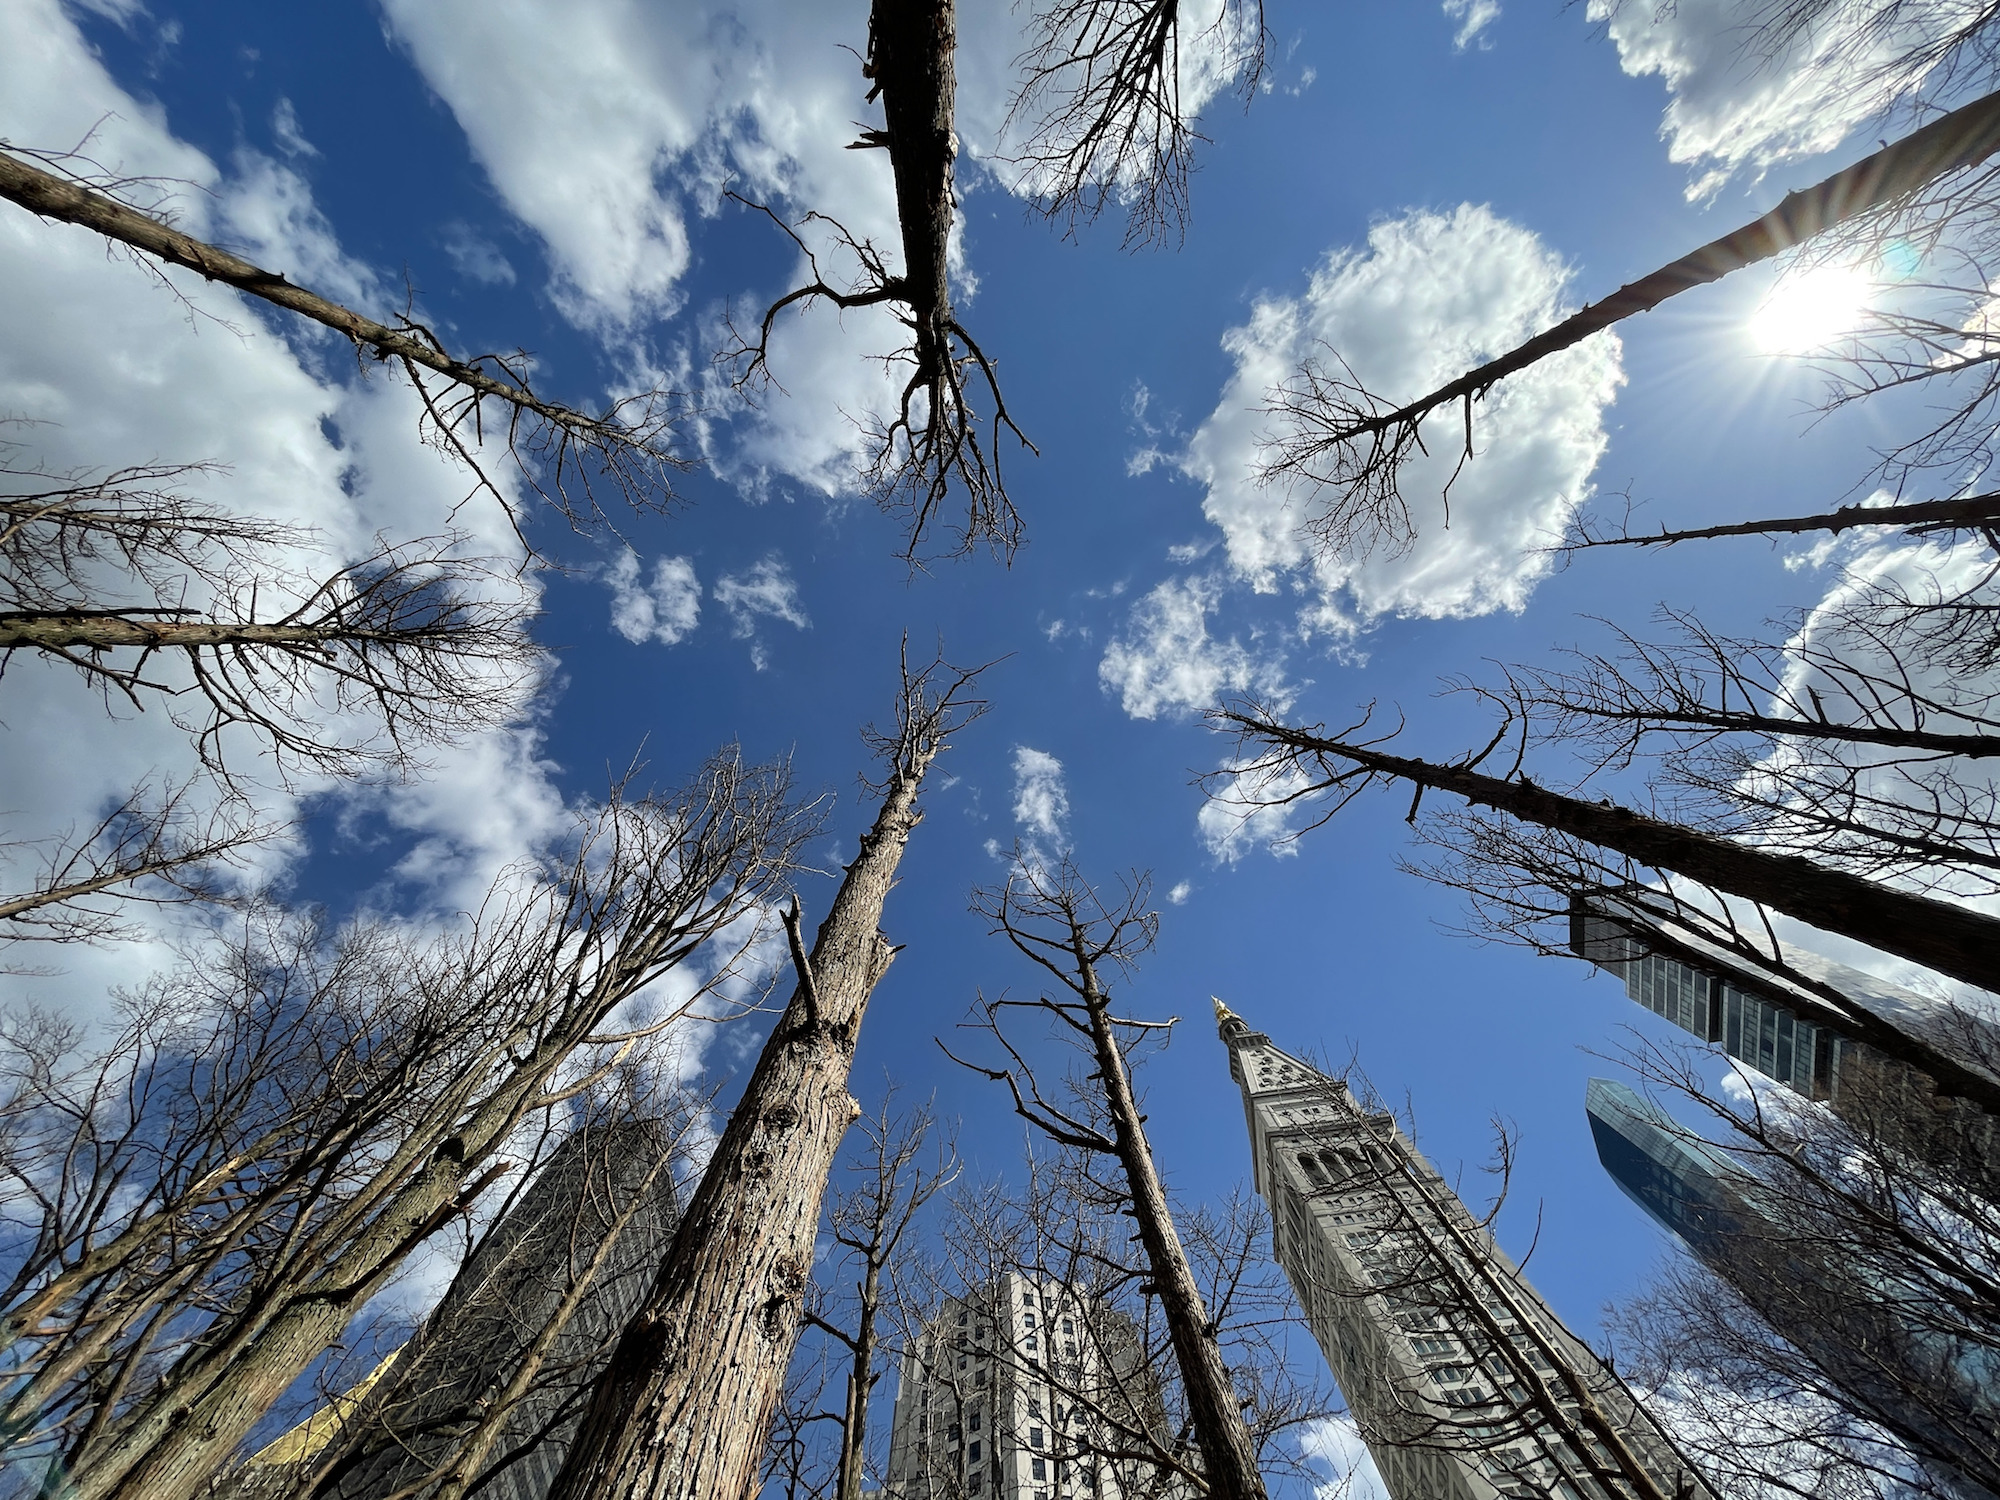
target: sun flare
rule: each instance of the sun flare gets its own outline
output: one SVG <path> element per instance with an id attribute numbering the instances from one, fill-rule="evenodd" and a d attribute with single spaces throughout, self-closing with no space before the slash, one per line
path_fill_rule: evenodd
<path id="1" fill-rule="evenodd" d="M 1766 354 L 1806 354 L 1822 349 L 1857 330 L 1874 288 L 1869 278 L 1853 267 L 1827 266 L 1784 277 L 1773 287 L 1749 322 L 1750 337 L 1757 348 Z"/>

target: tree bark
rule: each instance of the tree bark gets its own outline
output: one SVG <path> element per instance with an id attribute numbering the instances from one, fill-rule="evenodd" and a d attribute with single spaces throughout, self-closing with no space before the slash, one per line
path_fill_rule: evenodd
<path id="1" fill-rule="evenodd" d="M 1078 932 L 1074 948 L 1085 985 L 1093 1048 L 1114 1130 L 1115 1149 L 1130 1190 L 1136 1222 L 1182 1376 L 1190 1416 L 1201 1450 L 1208 1495 L 1217 1500 L 1265 1500 L 1266 1490 L 1258 1467 L 1256 1446 L 1247 1427 L 1196 1280 L 1181 1243 L 1143 1125 L 1126 1060 L 1113 1029 L 1109 996 L 1101 989 Z"/>
<path id="2" fill-rule="evenodd" d="M 924 356 L 942 357 L 942 348 L 933 349 L 951 318 L 947 281 L 948 247 L 953 214 L 955 71 L 955 10 L 953 0 L 876 0 L 871 16 L 869 72 L 883 101 L 886 139 L 895 183 L 904 257 L 903 294 L 916 323 L 920 368 L 932 367 Z"/>
<path id="3" fill-rule="evenodd" d="M 1337 741 L 1234 712 L 1219 715 L 1254 739 L 1301 758 L 1337 757 L 1368 773 L 1438 790 L 1617 852 L 1650 867 L 1676 873 L 1986 989 L 2000 992 L 2000 921 L 1963 906 L 1889 887 L 1797 856 L 1772 853 L 1604 802 L 1592 802 L 1551 792 L 1524 780 L 1511 780 Z M 1864 1009 L 1850 1007 L 1845 1024 L 1852 1037 L 1931 1076 L 1942 1093 L 1963 1096 L 1991 1113 L 2000 1113 L 2000 1083 Z"/>
<path id="4" fill-rule="evenodd" d="M 880 810 L 820 929 L 788 1005 L 765 1047 L 681 1224 L 647 1301 L 623 1335 L 596 1389 L 550 1500 L 741 1500 L 752 1488 L 799 1327 L 825 1188 L 839 1141 L 860 1110 L 845 1087 L 866 1002 L 895 952 L 878 926 L 908 835 L 920 819 L 915 796 L 936 749 L 919 749 L 896 764 Z"/>
<path id="5" fill-rule="evenodd" d="M 335 625 L 299 625 L 160 620 L 110 614 L 69 613 L 44 615 L 0 615 L 0 651 L 19 648 L 64 649 L 73 647 L 91 650 L 131 647 L 197 648 L 239 645 L 320 648 L 345 640 L 379 640 L 397 644 L 411 640 L 411 632 L 372 630 Z"/>
<path id="6" fill-rule="evenodd" d="M 605 423 L 536 397 L 523 387 L 498 378 L 474 364 L 450 357 L 417 329 L 396 329 L 364 316 L 213 245 L 200 241 L 137 209 L 0 151 L 0 195 L 41 217 L 74 224 L 323 324 L 386 360 L 394 359 L 435 371 L 478 395 L 495 397 L 577 435 L 616 436 Z"/>
<path id="7" fill-rule="evenodd" d="M 876 1329 L 880 1295 L 882 1267 L 871 1256 L 863 1282 L 856 1331 L 851 1343 L 851 1363 L 847 1377 L 836 1500 L 862 1500 L 865 1478 L 868 1406 L 876 1378 L 872 1367 L 878 1344 Z"/>

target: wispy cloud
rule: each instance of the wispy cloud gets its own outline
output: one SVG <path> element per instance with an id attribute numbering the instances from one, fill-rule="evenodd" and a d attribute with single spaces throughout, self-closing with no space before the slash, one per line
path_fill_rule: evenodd
<path id="1" fill-rule="evenodd" d="M 604 574 L 612 592 L 611 622 L 619 634 L 635 644 L 653 641 L 668 645 L 676 644 L 694 630 L 698 622 L 701 590 L 692 562 L 686 557 L 661 557 L 655 564 L 650 583 L 640 584 L 641 565 L 636 555 L 628 551 L 620 553 Z"/>

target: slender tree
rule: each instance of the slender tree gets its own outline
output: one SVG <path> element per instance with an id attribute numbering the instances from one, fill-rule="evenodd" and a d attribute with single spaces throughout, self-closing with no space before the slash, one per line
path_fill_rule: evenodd
<path id="1" fill-rule="evenodd" d="M 1807 189 L 1791 192 L 1772 211 L 1592 303 L 1505 353 L 1417 398 L 1396 403 L 1366 389 L 1335 353 L 1332 363 L 1309 361 L 1269 396 L 1274 430 L 1262 471 L 1265 480 L 1303 486 L 1315 499 L 1305 527 L 1318 546 L 1330 552 L 1367 548 L 1383 541 L 1406 546 L 1416 533 L 1397 480 L 1402 465 L 1420 448 L 1424 421 L 1454 406 L 1462 408 L 1461 465 L 1473 459 L 1473 405 L 1499 382 L 1671 298 L 1843 227 L 1874 222 L 2000 152 L 2000 93 L 1958 108 Z M 1967 351 L 1962 331 L 1912 326 L 1910 337 L 1950 341 L 1966 368 L 1985 368 L 1993 358 L 1983 343 Z M 1914 371 L 1923 359 L 1913 356 L 1893 362 L 1895 371 Z M 1919 379 L 1951 373 L 1932 364 Z"/>
<path id="2" fill-rule="evenodd" d="M 1252 1437 L 1217 1340 L 1217 1332 L 1180 1238 L 1146 1133 L 1128 1056 L 1133 1047 L 1169 1031 L 1173 1022 L 1147 1022 L 1116 1015 L 1101 973 L 1108 968 L 1128 969 L 1155 937 L 1158 916 L 1149 909 L 1150 881 L 1140 876 L 1127 882 L 1120 897 L 1107 903 L 1066 856 L 1052 868 L 1033 855 L 1018 851 L 1007 883 L 975 895 L 974 906 L 1015 949 L 1056 979 L 1064 992 L 1059 998 L 984 1001 L 982 1026 L 1002 1047 L 1011 1066 L 992 1068 L 956 1060 L 1007 1086 L 1018 1113 L 1052 1142 L 1116 1162 L 1168 1329 L 1201 1456 L 1200 1477 L 1207 1493 L 1233 1500 L 1262 1500 L 1265 1490 Z M 1074 1037 L 1090 1058 L 1098 1094 L 1084 1113 L 1048 1098 L 999 1022 L 1017 1008 L 1042 1015 Z"/>
<path id="3" fill-rule="evenodd" d="M 796 902 L 785 917 L 797 986 L 768 1038 L 640 1312 L 625 1330 L 596 1388 L 572 1451 L 551 1493 L 558 1500 L 736 1500 L 754 1483 L 797 1337 L 824 1194 L 840 1139 L 859 1111 L 846 1086 L 868 999 L 896 952 L 880 929 L 883 907 L 909 836 L 921 817 L 915 801 L 924 777 L 955 731 L 984 709 L 968 695 L 977 673 L 938 664 L 913 675 L 905 665 L 895 725 L 868 738 L 888 767 L 876 815 L 808 953 Z"/>
<path id="4" fill-rule="evenodd" d="M 1521 772 L 1518 758 L 1510 775 L 1494 776 L 1475 769 L 1507 737 L 1508 723 L 1483 752 L 1452 764 L 1394 755 L 1378 747 L 1390 736 L 1369 733 L 1368 718 L 1335 733 L 1283 724 L 1268 713 L 1253 708 L 1218 710 L 1214 720 L 1235 730 L 1254 755 L 1241 758 L 1232 772 L 1245 802 L 1287 806 L 1314 802 L 1317 828 L 1373 785 L 1402 782 L 1413 787 L 1412 821 L 1427 790 L 1462 797 L 1469 804 L 1626 857 L 1639 866 L 1680 876 L 1906 958 L 1982 988 L 2000 989 L 2000 921 L 1963 905 L 1903 890 L 1797 855 L 1772 852 L 1694 827 L 1634 811 L 1606 800 L 1593 801 L 1544 789 Z M 2000 1112 L 2000 1081 L 1916 1033 L 1851 1004 L 1843 1021 L 1849 1035 L 1928 1075 L 1942 1092 L 1963 1097 L 1989 1112 Z"/>
<path id="5" fill-rule="evenodd" d="M 77 1500 L 176 1500 L 199 1492 L 253 1427 L 417 1248 L 464 1215 L 510 1168 L 505 1152 L 525 1125 L 594 1087 L 686 1010 L 619 1018 L 614 1013 L 650 984 L 721 940 L 701 994 L 727 979 L 741 926 L 789 875 L 817 816 L 791 802 L 784 768 L 750 768 L 724 753 L 673 797 L 619 797 L 578 831 L 565 864 L 526 873 L 498 891 L 471 935 L 422 949 L 385 925 L 325 949 L 310 932 L 275 950 L 265 941 L 134 1006 L 132 1024 L 107 1052 L 82 1051 L 73 1033 L 28 1019 L 13 1034 L 7 1200 L 19 1223 L 0 1333 L 10 1344 L 16 1376 L 0 1414 L 17 1453 L 37 1455 L 51 1485 Z"/>
<path id="6" fill-rule="evenodd" d="M 591 485 L 606 482 L 633 503 L 659 505 L 671 499 L 673 476 L 691 465 L 669 446 L 680 414 L 671 393 L 655 390 L 618 400 L 595 416 L 542 398 L 527 379 L 527 353 L 462 356 L 450 353 L 432 330 L 406 314 L 386 324 L 172 227 L 170 184 L 88 171 L 94 164 L 68 154 L 38 153 L 14 147 L 0 151 L 0 196 L 37 216 L 90 230 L 152 264 L 180 267 L 327 327 L 352 342 L 358 354 L 391 367 L 408 379 L 424 407 L 424 437 L 467 463 L 493 498 L 512 513 L 505 490 L 483 469 L 479 449 L 488 426 L 505 433 L 508 450 L 525 480 L 573 522 L 584 523 L 599 516 Z M 497 403 L 501 416 L 489 425 L 486 415 Z"/>

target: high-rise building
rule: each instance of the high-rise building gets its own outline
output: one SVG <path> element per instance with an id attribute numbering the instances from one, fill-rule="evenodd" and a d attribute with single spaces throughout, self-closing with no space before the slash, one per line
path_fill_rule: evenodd
<path id="1" fill-rule="evenodd" d="M 1146 1367 L 1138 1334 L 1123 1314 L 1096 1304 L 1060 1280 L 1010 1271 L 962 1298 L 950 1299 L 901 1359 L 884 1495 L 890 1500 L 1121 1500 L 1137 1492 L 1172 1500 L 1176 1487 L 1159 1487 L 1153 1469 L 1142 1471 L 1130 1455 L 1133 1443 L 1105 1441 L 1105 1420 L 1170 1439 L 1157 1374 Z"/>
<path id="2" fill-rule="evenodd" d="M 1393 1500 L 1493 1500 L 1497 1496 L 1601 1500 L 1713 1500 L 1710 1490 L 1612 1370 L 1568 1330 L 1388 1114 L 1364 1107 L 1343 1083 L 1282 1051 L 1217 1000 L 1218 1023 L 1245 1106 L 1257 1188 L 1271 1209 L 1275 1255 L 1287 1274 Z"/>
<path id="3" fill-rule="evenodd" d="M 1678 1236 L 1832 1386 L 1845 1392 L 1855 1409 L 1909 1444 L 1939 1481 L 1967 1500 L 1992 1500 L 1993 1492 L 1967 1478 L 1958 1465 L 1990 1453 L 1990 1435 L 2000 1423 L 2000 1366 L 1990 1346 L 1975 1345 L 1944 1332 L 1957 1321 L 1935 1284 L 1920 1276 L 1890 1281 L 1844 1251 L 1830 1252 L 1826 1231 L 1787 1229 L 1784 1207 L 1730 1156 L 1695 1137 L 1636 1091 L 1613 1080 L 1591 1079 L 1586 1090 L 1587 1113 L 1600 1161 L 1621 1190 L 1661 1225 Z"/>
<path id="4" fill-rule="evenodd" d="M 654 1121 L 576 1129 L 551 1154 L 515 1205 L 493 1227 L 416 1335 L 365 1382 L 259 1455 L 234 1482 L 237 1500 L 295 1494 L 314 1472 L 323 1474 L 315 1493 L 327 1500 L 378 1500 L 429 1495 L 435 1469 L 453 1456 L 550 1329 L 538 1368 L 505 1418 L 476 1482 L 480 1500 L 543 1500 L 561 1466 L 586 1393 L 650 1284 L 678 1220 L 666 1129 Z"/>
<path id="5" fill-rule="evenodd" d="M 1923 996 L 1790 944 L 1776 944 L 1774 956 L 1758 958 L 1731 945 L 1704 919 L 1657 891 L 1637 886 L 1576 892 L 1571 900 L 1570 945 L 1574 953 L 1622 979 L 1629 999 L 1806 1099 L 1823 1100 L 1875 1144 L 1945 1169 L 1961 1182 L 1984 1183 L 1987 1193 L 2000 1191 L 2000 1128 L 1993 1117 L 1964 1100 L 1941 1097 L 1927 1076 L 1850 1037 L 1855 1017 L 1861 1013 L 1923 1041 L 1964 1068 L 2000 1083 L 2000 1026 L 1973 1011 Z"/>
<path id="6" fill-rule="evenodd" d="M 1849 1037 L 1854 1013 L 1861 1012 L 1929 1042 L 1960 1063 L 1991 1073 L 2000 1061 L 2000 1032 L 1988 1020 L 1791 945 L 1779 943 L 1767 962 L 1731 946 L 1698 915 L 1653 889 L 1632 887 L 1578 891 L 1571 899 L 1570 946 L 1577 955 L 1622 978 L 1628 997 L 1677 1026 L 1806 1098 L 1840 1100 L 1842 1082 L 1869 1050 Z"/>

